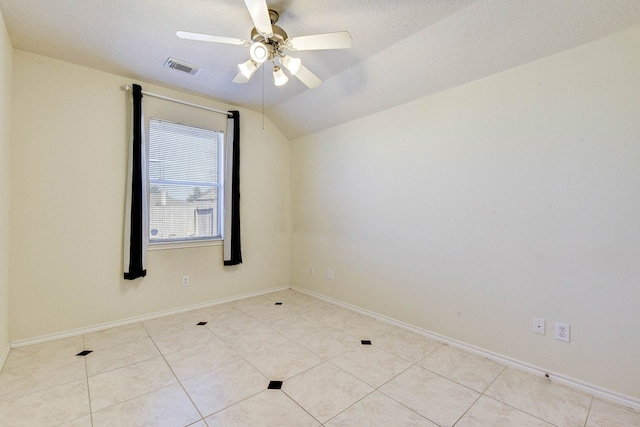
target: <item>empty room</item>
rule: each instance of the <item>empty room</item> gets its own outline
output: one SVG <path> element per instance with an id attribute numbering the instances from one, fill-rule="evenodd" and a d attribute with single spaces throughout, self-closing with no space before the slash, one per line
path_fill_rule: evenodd
<path id="1" fill-rule="evenodd" d="M 136 0 L 0 0 L 0 426 L 195 426 L 477 426 L 640 427 L 640 2 L 636 0 Z"/>

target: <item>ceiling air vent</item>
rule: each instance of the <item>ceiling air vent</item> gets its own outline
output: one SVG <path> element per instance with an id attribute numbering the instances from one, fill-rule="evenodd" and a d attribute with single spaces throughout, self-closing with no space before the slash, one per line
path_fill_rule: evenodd
<path id="1" fill-rule="evenodd" d="M 191 75 L 196 75 L 200 70 L 200 68 L 194 65 L 169 57 L 165 63 L 164 66 L 167 68 L 175 69 L 176 70 L 187 73 Z"/>

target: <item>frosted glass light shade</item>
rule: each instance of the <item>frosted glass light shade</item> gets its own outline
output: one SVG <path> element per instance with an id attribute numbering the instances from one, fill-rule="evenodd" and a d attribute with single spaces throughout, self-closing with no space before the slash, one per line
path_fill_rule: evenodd
<path id="1" fill-rule="evenodd" d="M 292 57 L 290 56 L 284 56 L 282 62 L 284 66 L 288 69 L 291 74 L 292 75 L 296 75 L 296 73 L 300 70 L 301 64 L 301 59 Z"/>
<path id="2" fill-rule="evenodd" d="M 248 79 L 250 79 L 257 69 L 257 64 L 251 59 L 250 59 L 245 62 L 240 64 L 238 64 L 238 70 L 239 68 L 241 74 Z"/>
<path id="3" fill-rule="evenodd" d="M 253 60 L 257 63 L 262 63 L 266 61 L 268 57 L 268 50 L 265 44 L 261 42 L 254 42 L 250 48 L 250 55 Z"/>
<path id="4" fill-rule="evenodd" d="M 288 79 L 288 78 L 284 73 L 280 67 L 276 66 L 274 66 L 273 71 L 274 80 L 274 84 L 277 86 L 281 86 L 287 83 Z"/>

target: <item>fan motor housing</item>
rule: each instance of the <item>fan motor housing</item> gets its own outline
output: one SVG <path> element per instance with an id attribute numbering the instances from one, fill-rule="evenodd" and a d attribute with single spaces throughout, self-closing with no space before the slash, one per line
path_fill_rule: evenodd
<path id="1" fill-rule="evenodd" d="M 281 28 L 275 25 L 272 25 L 273 36 L 267 39 L 254 28 L 252 29 L 251 34 L 251 40 L 255 42 L 259 41 L 264 43 L 273 44 L 275 43 L 279 45 L 284 44 L 288 37 L 287 33 Z"/>

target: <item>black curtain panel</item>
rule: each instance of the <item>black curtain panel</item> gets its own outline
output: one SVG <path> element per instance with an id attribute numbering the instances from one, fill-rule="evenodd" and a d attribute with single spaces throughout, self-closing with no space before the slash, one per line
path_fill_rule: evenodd
<path id="1" fill-rule="evenodd" d="M 146 276 L 146 259 L 148 240 L 148 187 L 146 142 L 144 134 L 144 123 L 142 87 L 133 83 L 132 97 L 133 109 L 132 134 L 129 154 L 125 221 L 124 252 L 124 279 L 131 280 Z"/>
<path id="2" fill-rule="evenodd" d="M 240 231 L 240 119 L 238 111 L 229 111 L 230 115 L 227 126 L 226 151 L 225 209 L 224 264 L 226 266 L 241 265 L 242 261 Z"/>

